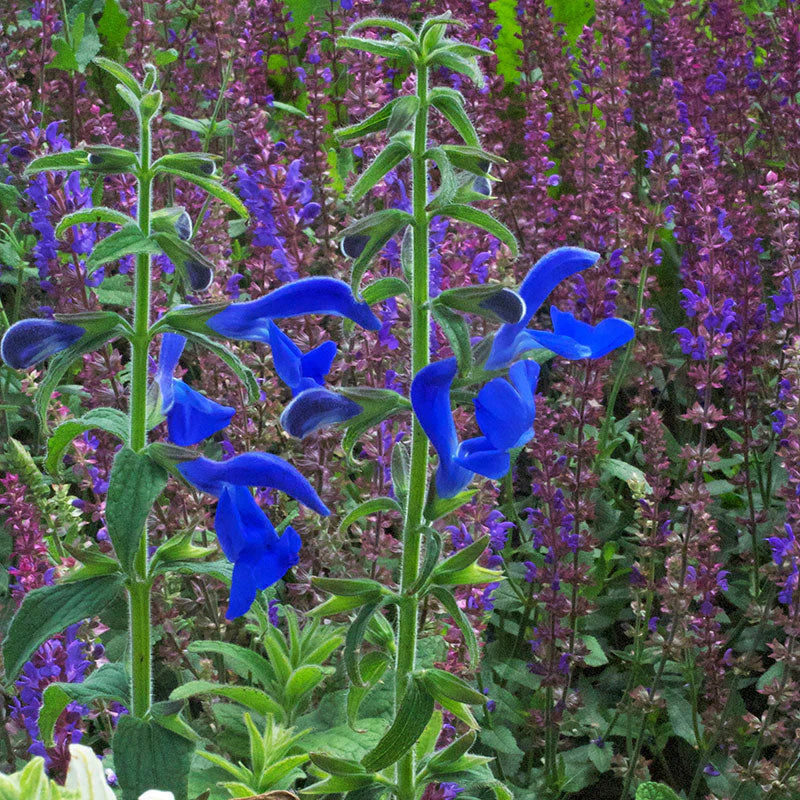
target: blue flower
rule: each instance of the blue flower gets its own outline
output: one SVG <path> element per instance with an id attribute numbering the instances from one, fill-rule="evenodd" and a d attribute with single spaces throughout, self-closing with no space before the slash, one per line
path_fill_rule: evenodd
<path id="1" fill-rule="evenodd" d="M 186 339 L 178 334 L 166 333 L 162 338 L 158 370 L 155 378 L 160 390 L 162 402 L 162 412 L 166 417 L 170 441 L 181 446 L 192 446 L 226 427 L 235 413 L 234 408 L 221 405 L 207 398 L 181 381 L 173 378 L 173 374 L 186 343 Z"/>
<path id="2" fill-rule="evenodd" d="M 0 356 L 7 365 L 15 369 L 26 369 L 76 343 L 85 334 L 85 328 L 48 319 L 26 319 L 13 324 L 5 333 L 0 344 Z"/>
<path id="3" fill-rule="evenodd" d="M 529 272 L 520 287 L 519 292 L 525 303 L 525 313 L 518 323 L 502 325 L 496 333 L 486 365 L 486 370 L 495 370 L 505 367 L 524 351 L 534 347 L 526 332 L 527 326 L 546 298 L 559 283 L 574 274 L 593 265 L 599 257 L 598 253 L 574 247 L 563 247 L 552 251 L 541 258 Z"/>
<path id="4" fill-rule="evenodd" d="M 381 322 L 373 313 L 366 302 L 358 302 L 347 284 L 342 281 L 327 277 L 311 277 L 289 283 L 256 300 L 232 304 L 208 320 L 209 327 L 222 336 L 244 340 L 269 342 L 269 322 L 273 319 L 286 318 L 315 313 L 345 317 L 370 330 L 380 330 Z"/>
<path id="5" fill-rule="evenodd" d="M 329 371 L 337 351 L 337 345 L 331 341 L 325 342 L 304 355 L 289 337 L 270 320 L 269 325 L 269 340 L 272 350 L 275 369 L 279 377 L 291 390 L 294 396 L 309 388 L 323 386 L 325 376 Z"/>
<path id="6" fill-rule="evenodd" d="M 532 346 L 542 346 L 567 359 L 600 358 L 615 349 L 624 345 L 633 338 L 635 331 L 633 325 L 619 318 L 607 318 L 594 326 L 576 319 L 572 313 L 559 311 L 554 305 L 551 309 L 551 316 L 554 332 L 535 330 L 524 332 L 525 336 L 532 342 Z"/>
<path id="7" fill-rule="evenodd" d="M 483 435 L 466 440 L 459 444 L 450 406 L 450 388 L 457 371 L 457 361 L 452 358 L 429 365 L 421 370 L 412 382 L 411 400 L 415 415 L 439 455 L 439 465 L 436 475 L 437 494 L 444 498 L 452 497 L 466 488 L 475 473 L 494 479 L 502 478 L 510 469 L 510 450 L 523 445 L 532 438 L 535 415 L 534 394 L 540 368 L 535 362 L 524 361 L 514 365 L 509 372 L 511 383 L 503 378 L 494 379 L 485 385 L 475 400 L 476 419 Z"/>
<path id="8" fill-rule="evenodd" d="M 458 439 L 450 404 L 450 388 L 457 371 L 457 361 L 453 358 L 432 363 L 419 371 L 412 382 L 410 396 L 414 413 L 421 426 L 439 455 L 439 465 L 435 477 L 437 493 L 441 497 L 446 498 L 455 496 L 465 488 L 472 478 L 474 473 L 456 462 L 455 458 L 458 447 Z"/>
<path id="9" fill-rule="evenodd" d="M 275 455 L 256 452 L 241 455 L 224 462 L 215 462 L 203 457 L 178 464 L 177 468 L 184 478 L 200 490 L 219 498 L 215 519 L 215 527 L 223 552 L 234 564 L 229 607 L 225 618 L 233 619 L 244 614 L 250 607 L 258 591 L 276 582 L 297 562 L 301 542 L 298 534 L 289 526 L 280 537 L 257 503 L 247 487 L 268 487 L 283 491 L 315 511 L 326 516 L 330 513 L 308 481 L 292 466 Z"/>
<path id="10" fill-rule="evenodd" d="M 284 410 L 280 419 L 282 426 L 292 436 L 302 439 L 322 427 L 347 421 L 361 413 L 363 409 L 359 404 L 342 395 L 320 387 L 316 387 L 300 392 Z"/>

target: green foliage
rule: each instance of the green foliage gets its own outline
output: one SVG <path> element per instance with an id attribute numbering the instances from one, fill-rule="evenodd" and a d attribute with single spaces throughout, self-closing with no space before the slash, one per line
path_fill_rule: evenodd
<path id="1" fill-rule="evenodd" d="M 678 795 L 669 787 L 663 784 L 652 782 L 646 782 L 639 785 L 636 792 L 635 800 L 679 800 Z"/>
<path id="2" fill-rule="evenodd" d="M 236 764 L 221 756 L 202 750 L 199 755 L 231 775 L 236 780 L 220 782 L 233 798 L 243 798 L 277 789 L 289 788 L 304 774 L 301 768 L 310 758 L 306 752 L 296 753 L 298 743 L 307 732 L 295 733 L 294 728 L 284 728 L 275 722 L 272 715 L 267 715 L 263 731 L 259 730 L 249 713 L 245 713 L 244 718 L 249 739 L 250 765 Z"/>
<path id="3" fill-rule="evenodd" d="M 22 770 L 8 775 L 0 774 L 0 800 L 87 800 L 79 797 L 76 791 L 66 789 L 47 777 L 45 770 L 45 763 L 43 758 L 36 756 L 29 761 Z"/>

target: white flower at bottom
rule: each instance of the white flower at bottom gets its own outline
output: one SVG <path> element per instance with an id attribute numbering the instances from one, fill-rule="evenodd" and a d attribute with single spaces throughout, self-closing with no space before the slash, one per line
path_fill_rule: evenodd
<path id="1" fill-rule="evenodd" d="M 174 800 L 174 796 L 172 792 L 157 790 L 148 790 L 138 798 L 141 800 Z"/>
<path id="2" fill-rule="evenodd" d="M 115 795 L 107 783 L 102 763 L 91 748 L 83 745 L 69 744 L 70 761 L 65 783 L 65 788 L 78 791 L 81 800 L 115 800 Z"/>

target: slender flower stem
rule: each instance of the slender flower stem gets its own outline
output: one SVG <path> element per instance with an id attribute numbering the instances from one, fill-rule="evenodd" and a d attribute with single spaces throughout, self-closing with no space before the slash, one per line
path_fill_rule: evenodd
<path id="1" fill-rule="evenodd" d="M 135 563 L 135 575 L 129 580 L 130 626 L 132 665 L 132 711 L 135 717 L 145 717 L 149 712 L 152 693 L 152 658 L 150 604 L 150 583 L 148 577 L 147 531 L 145 527 Z M 147 445 L 147 399 L 151 279 L 151 262 L 149 253 L 137 255 L 135 279 L 130 408 L 130 447 L 138 453 Z M 138 180 L 138 225 L 146 237 L 150 234 L 151 196 L 152 177 L 150 171 L 152 149 L 150 123 L 148 118 L 140 123 L 140 174 Z"/>
<path id="2" fill-rule="evenodd" d="M 400 605 L 396 662 L 396 706 L 400 705 L 407 683 L 407 676 L 415 669 L 418 626 L 418 596 L 408 592 L 418 576 L 420 555 L 421 529 L 427 489 L 429 448 L 428 440 L 416 417 L 413 423 L 409 490 L 404 524 L 401 586 L 402 600 Z M 428 364 L 430 347 L 429 272 L 427 197 L 427 172 L 426 165 L 428 106 L 428 82 L 427 67 L 420 65 L 417 72 L 417 95 L 420 101 L 414 128 L 414 148 L 412 162 L 413 246 L 412 314 L 412 345 L 411 374 L 415 375 Z M 415 759 L 413 748 L 397 762 L 397 800 L 415 800 Z"/>

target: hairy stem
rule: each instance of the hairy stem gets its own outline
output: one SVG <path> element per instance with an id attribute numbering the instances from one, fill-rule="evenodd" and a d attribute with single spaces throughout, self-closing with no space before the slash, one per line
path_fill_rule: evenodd
<path id="1" fill-rule="evenodd" d="M 150 602 L 150 587 L 147 558 L 147 531 L 145 527 L 142 533 L 139 551 L 135 563 L 135 573 L 129 581 L 130 625 L 132 663 L 132 713 L 139 718 L 145 717 L 150 709 L 152 690 L 152 668 Z M 151 262 L 149 253 L 137 255 L 135 278 L 130 407 L 130 447 L 138 453 L 147 445 L 147 401 L 151 276 Z M 151 198 L 152 177 L 150 173 L 151 151 L 150 120 L 140 122 L 140 173 L 138 179 L 138 225 L 146 237 L 150 234 Z"/>
<path id="2" fill-rule="evenodd" d="M 418 575 L 420 554 L 421 528 L 427 488 L 429 447 L 428 440 L 416 417 L 413 423 L 409 490 L 404 523 L 401 587 L 402 599 L 399 610 L 398 637 L 396 663 L 396 706 L 400 705 L 407 683 L 407 676 L 415 669 L 418 626 L 418 598 L 416 593 L 408 594 Z M 429 363 L 430 314 L 428 305 L 429 297 L 429 273 L 426 152 L 427 148 L 428 86 L 427 67 L 419 65 L 417 75 L 417 93 L 420 103 L 414 126 L 414 147 L 412 163 L 413 245 L 412 318 L 412 343 L 411 374 L 415 375 Z M 415 761 L 413 747 L 397 764 L 397 800 L 415 800 Z"/>

